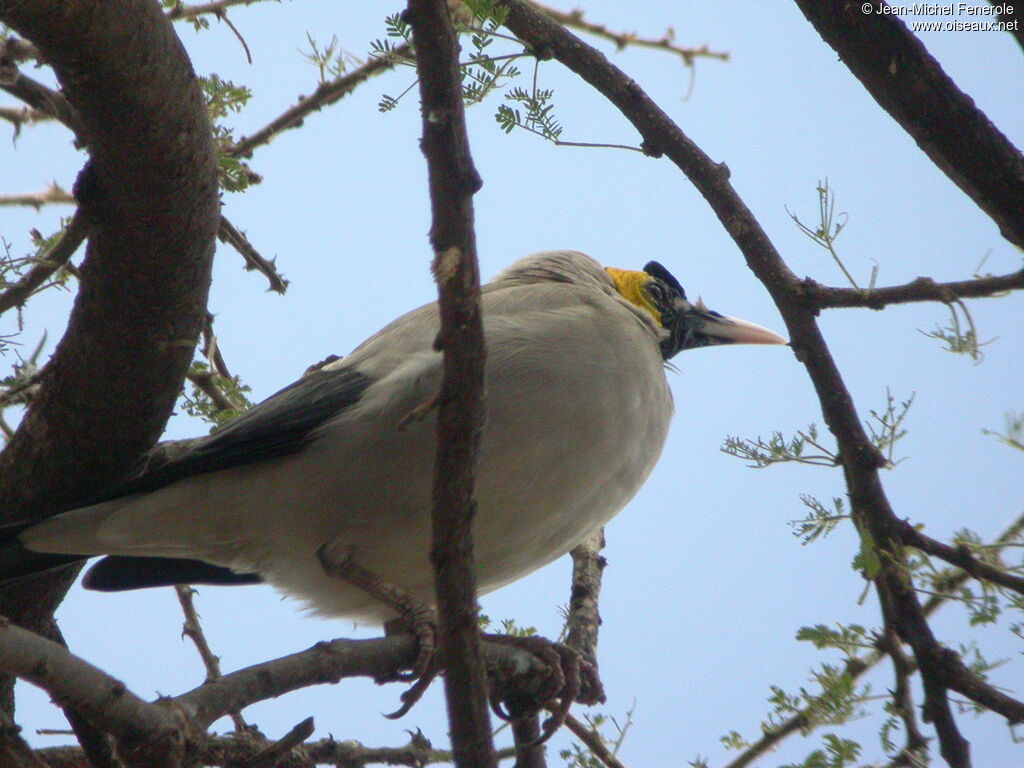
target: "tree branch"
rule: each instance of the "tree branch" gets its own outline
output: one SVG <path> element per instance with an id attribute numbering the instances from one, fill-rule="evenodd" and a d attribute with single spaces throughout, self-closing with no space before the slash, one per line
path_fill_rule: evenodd
<path id="1" fill-rule="evenodd" d="M 434 255 L 432 267 L 438 289 L 441 325 L 436 344 L 443 353 L 443 373 L 436 424 L 437 446 L 433 479 L 431 560 L 434 570 L 440 634 L 439 651 L 445 674 L 444 681 L 453 752 L 457 768 L 490 768 L 496 764 L 490 727 L 487 693 L 480 643 L 472 541 L 473 493 L 477 454 L 484 413 L 483 383 L 485 354 L 480 302 L 480 284 L 473 225 L 473 194 L 482 186 L 470 154 L 462 97 L 458 41 L 445 0 L 409 0 L 405 16 L 412 29 L 421 100 L 422 132 L 421 147 L 427 161 L 432 218 L 430 240 Z"/>
<path id="2" fill-rule="evenodd" d="M 1024 248 L 1024 157 L 975 104 L 967 94 L 963 93 L 896 14 L 881 12 L 885 1 L 875 0 L 871 13 L 863 13 L 862 3 L 843 0 L 795 0 L 805 16 L 877 102 L 905 130 L 936 165 L 996 223 L 1005 239 Z"/>
<path id="3" fill-rule="evenodd" d="M 173 408 L 203 322 L 219 208 L 215 155 L 207 109 L 187 56 L 157 4 L 143 0 L 125 0 L 115 5 L 95 0 L 0 0 L 0 19 L 33 42 L 56 74 L 79 128 L 76 134 L 87 138 L 90 160 L 75 186 L 82 216 L 92 229 L 81 270 L 81 286 L 66 331 L 51 360 L 39 392 L 0 458 L 0 514 L 6 521 L 67 509 L 125 476 L 159 437 Z M 43 627 L 69 582 L 66 570 L 3 590 L 4 611 L 24 627 Z"/>
<path id="4" fill-rule="evenodd" d="M 237 157 L 251 157 L 252 151 L 257 147 L 268 143 L 278 134 L 288 129 L 300 126 L 308 115 L 338 101 L 349 94 L 358 86 L 373 76 L 389 70 L 395 66 L 395 59 L 409 54 L 408 46 L 403 45 L 395 49 L 393 58 L 379 58 L 373 59 L 350 73 L 318 85 L 317 89 L 309 96 L 303 97 L 295 104 L 265 126 L 248 137 L 242 137 L 230 150 L 231 155 Z"/>
<path id="5" fill-rule="evenodd" d="M 596 668 L 598 635 L 601 622 L 598 604 L 603 571 L 607 564 L 605 558 L 600 554 L 605 544 L 603 528 L 594 532 L 570 552 L 573 564 L 571 594 L 566 626 L 566 645 L 578 651 Z"/>
<path id="6" fill-rule="evenodd" d="M 321 642 L 306 650 L 230 673 L 173 698 L 174 706 L 181 709 L 196 726 L 204 729 L 216 720 L 233 711 L 239 711 L 252 704 L 309 686 L 338 682 L 344 678 L 361 676 L 379 679 L 393 675 L 395 671 L 410 668 L 416 658 L 416 639 L 411 635 L 397 634 L 382 638 L 363 640 L 340 639 Z M 488 667 L 503 681 L 503 685 L 529 691 L 543 682 L 545 667 L 543 662 L 526 651 L 497 643 L 484 642 L 482 653 Z"/>
<path id="7" fill-rule="evenodd" d="M 43 689 L 61 706 L 68 707 L 85 716 L 93 723 L 128 744 L 159 741 L 178 728 L 178 723 L 167 709 L 146 702 L 126 689 L 123 683 L 74 655 L 58 644 L 14 625 L 5 619 L 0 619 L 0 669 L 33 683 Z"/>
<path id="8" fill-rule="evenodd" d="M 34 266 L 15 283 L 0 293 L 0 315 L 14 307 L 22 306 L 27 299 L 73 256 L 88 235 L 89 225 L 80 210 L 76 210 L 57 240 L 46 254 L 38 260 Z"/>
<path id="9" fill-rule="evenodd" d="M 48 204 L 55 203 L 74 204 L 75 200 L 71 194 L 55 183 L 51 183 L 41 192 L 24 194 L 6 195 L 0 196 L 0 206 L 30 206 L 38 210 Z"/>
<path id="10" fill-rule="evenodd" d="M 728 61 L 731 55 L 727 52 L 711 51 L 706 44 L 699 47 L 684 47 L 676 45 L 674 30 L 670 29 L 660 38 L 641 37 L 635 33 L 616 32 L 611 30 L 605 25 L 587 21 L 583 11 L 579 9 L 563 12 L 537 2 L 530 0 L 530 4 L 550 17 L 558 23 L 613 42 L 620 51 L 628 46 L 643 47 L 668 52 L 679 57 L 686 66 L 693 66 L 696 58 L 707 58 Z"/>
<path id="11" fill-rule="evenodd" d="M 1024 289 L 1024 269 L 1004 275 L 980 277 L 968 280 L 940 283 L 928 277 L 919 277 L 905 284 L 871 289 L 853 289 L 824 286 L 809 278 L 802 281 L 797 289 L 807 303 L 818 309 L 863 307 L 879 310 L 891 304 L 931 301 L 949 303 L 959 299 L 989 297 L 1011 290 Z"/>
<path id="12" fill-rule="evenodd" d="M 232 246 L 243 258 L 246 264 L 246 269 L 258 271 L 267 278 L 271 290 L 280 294 L 285 294 L 289 282 L 277 270 L 274 259 L 268 260 L 261 255 L 242 232 L 235 228 L 226 216 L 221 215 L 217 237 L 222 241 Z"/>
<path id="13" fill-rule="evenodd" d="M 0 88 L 24 102 L 38 112 L 47 115 L 60 122 L 72 130 L 79 144 L 84 145 L 86 141 L 84 129 L 75 110 L 62 93 L 51 89 L 19 71 L 14 62 L 0 58 Z"/>
<path id="14" fill-rule="evenodd" d="M 975 579 L 987 581 L 1024 595 L 1024 578 L 1013 574 L 983 561 L 974 556 L 966 546 L 954 547 L 927 536 L 904 519 L 899 526 L 903 543 L 943 560 L 961 569 Z"/>

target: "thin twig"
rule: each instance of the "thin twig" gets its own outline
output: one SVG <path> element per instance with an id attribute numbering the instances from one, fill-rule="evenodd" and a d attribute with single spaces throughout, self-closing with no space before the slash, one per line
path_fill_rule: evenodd
<path id="1" fill-rule="evenodd" d="M 308 115 L 338 101 L 350 93 L 359 85 L 373 76 L 392 69 L 395 65 L 395 58 L 409 56 L 409 46 L 403 45 L 395 49 L 392 57 L 373 59 L 355 70 L 327 82 L 321 83 L 310 96 L 303 97 L 295 104 L 265 126 L 249 136 L 241 139 L 230 149 L 230 155 L 237 157 L 250 157 L 254 148 L 268 143 L 278 134 L 288 129 L 298 127 Z"/>
<path id="2" fill-rule="evenodd" d="M 13 307 L 21 306 L 49 277 L 66 264 L 89 234 L 90 226 L 85 216 L 77 209 L 52 247 L 29 271 L 0 295 L 0 314 Z"/>
<path id="3" fill-rule="evenodd" d="M 38 210 L 45 205 L 53 203 L 76 204 L 74 197 L 59 185 L 54 182 L 46 186 L 42 192 L 11 195 L 0 195 L 0 206 L 30 206 Z"/>
<path id="4" fill-rule="evenodd" d="M 575 736 L 583 742 L 596 758 L 600 760 L 608 768 L 625 768 L 622 762 L 608 749 L 603 740 L 594 730 L 586 726 L 572 715 L 568 714 L 565 718 L 565 724 Z"/>
<path id="5" fill-rule="evenodd" d="M 901 538 L 905 544 L 942 560 L 961 569 L 967 574 L 976 579 L 989 582 L 1024 595 L 1024 577 L 1018 576 L 975 557 L 966 545 L 954 547 L 941 542 L 926 535 L 906 521 L 902 521 L 900 528 Z"/>
<path id="6" fill-rule="evenodd" d="M 193 19 L 205 15 L 212 15 L 222 19 L 227 8 L 234 6 L 254 4 L 260 0 L 218 0 L 214 2 L 192 5 L 178 4 L 166 12 L 168 20 Z"/>
<path id="7" fill-rule="evenodd" d="M 634 33 L 617 32 L 610 30 L 607 26 L 587 21 L 584 17 L 584 11 L 577 9 L 567 12 L 557 10 L 533 0 L 529 0 L 530 4 L 564 26 L 580 30 L 589 34 L 612 41 L 620 50 L 630 46 L 650 48 L 671 53 L 680 57 L 686 66 L 692 66 L 696 58 L 708 58 L 726 61 L 730 58 L 729 52 L 712 51 L 705 45 L 698 47 L 682 47 L 675 44 L 675 31 L 670 28 L 661 38 L 652 38 L 642 37 Z"/>
<path id="8" fill-rule="evenodd" d="M 296 725 L 282 738 L 254 755 L 242 764 L 240 768 L 274 768 L 279 761 L 304 742 L 311 736 L 315 729 L 313 717 L 308 717 Z"/>
<path id="9" fill-rule="evenodd" d="M 243 258 L 246 264 L 246 269 L 258 271 L 266 277 L 270 285 L 269 290 L 282 294 L 287 290 L 288 282 L 276 269 L 275 260 L 268 260 L 259 253 L 244 234 L 240 231 L 222 214 L 218 231 L 218 238 L 232 246 Z"/>
<path id="10" fill-rule="evenodd" d="M 196 647 L 206 669 L 208 682 L 214 682 L 222 677 L 219 659 L 211 650 L 205 636 L 194 603 L 195 590 L 187 585 L 176 585 L 175 590 L 185 618 L 182 634 L 190 638 Z M 248 726 L 239 711 L 231 711 L 229 715 L 237 731 L 246 731 Z"/>

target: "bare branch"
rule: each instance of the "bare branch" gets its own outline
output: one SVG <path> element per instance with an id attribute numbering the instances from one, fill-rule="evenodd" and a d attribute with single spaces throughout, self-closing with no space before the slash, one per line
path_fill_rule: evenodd
<path id="1" fill-rule="evenodd" d="M 917 721 L 915 705 L 909 680 L 916 670 L 916 665 L 905 655 L 895 632 L 890 629 L 879 640 L 879 648 L 889 655 L 893 663 L 895 682 L 893 690 L 893 701 L 897 713 L 902 721 L 905 735 L 905 745 L 900 754 L 911 761 L 916 758 L 920 764 L 927 764 L 927 740 L 920 732 Z M 908 765 L 915 765 L 912 761 Z"/>
<path id="2" fill-rule="evenodd" d="M 182 632 L 184 636 L 189 637 L 196 647 L 207 673 L 207 681 L 214 681 L 222 677 L 219 659 L 212 651 L 205 637 L 194 603 L 195 590 L 191 586 L 185 585 L 176 585 L 175 590 L 185 618 Z M 247 724 L 238 711 L 234 711 L 229 714 L 237 731 L 243 731 L 247 729 Z M 303 739 L 311 734 L 311 730 Z"/>
<path id="3" fill-rule="evenodd" d="M 20 135 L 21 127 L 26 124 L 31 124 L 51 120 L 53 116 L 40 111 L 26 106 L 20 107 L 12 107 L 0 106 L 0 118 L 9 122 L 14 126 L 14 137 L 15 139 Z"/>
<path id="4" fill-rule="evenodd" d="M 439 650 L 446 672 L 444 679 L 452 746 L 458 768 L 486 768 L 495 764 L 479 630 L 471 528 L 476 461 L 484 414 L 483 382 L 485 353 L 480 302 L 480 282 L 473 225 L 473 194 L 482 186 L 470 154 L 462 95 L 458 40 L 445 0 L 409 0 L 405 16 L 412 29 L 421 102 L 422 126 L 421 148 L 427 160 L 432 219 L 430 240 L 434 256 L 432 268 L 438 287 L 438 304 L 441 323 L 435 346 L 443 352 L 443 372 L 436 423 L 437 447 L 433 477 L 431 561 L 433 565 L 440 634 Z"/>
<path id="5" fill-rule="evenodd" d="M 626 768 L 607 747 L 599 734 L 585 725 L 569 713 L 565 719 L 565 724 L 576 737 L 590 750 L 592 754 L 608 768 Z"/>
<path id="6" fill-rule="evenodd" d="M 613 42 L 620 50 L 629 46 L 650 48 L 667 52 L 679 56 L 686 66 L 693 66 L 695 58 L 707 58 L 727 61 L 731 55 L 727 52 L 713 51 L 706 45 L 698 47 L 682 47 L 675 44 L 675 32 L 671 28 L 660 38 L 641 37 L 635 33 L 616 32 L 603 25 L 585 20 L 584 10 L 577 9 L 567 12 L 560 11 L 543 4 L 530 0 L 530 4 L 561 24 Z"/>
<path id="7" fill-rule="evenodd" d="M 288 282 L 276 269 L 275 261 L 266 259 L 259 253 L 244 234 L 236 228 L 226 217 L 222 214 L 218 232 L 218 238 L 232 246 L 245 260 L 247 270 L 256 270 L 266 277 L 270 285 L 270 290 L 283 294 L 287 290 Z"/>
<path id="8" fill-rule="evenodd" d="M 212 15 L 220 19 L 224 18 L 229 7 L 243 5 L 248 6 L 261 0 L 218 0 L 214 2 L 192 5 L 177 4 L 167 12 L 167 18 L 173 21 L 181 19 L 193 19 L 205 15 Z"/>
<path id="9" fill-rule="evenodd" d="M 603 570 L 607 564 L 605 558 L 600 553 L 605 544 L 603 528 L 594 532 L 570 552 L 573 564 L 571 595 L 566 624 L 566 644 L 578 651 L 596 667 L 598 634 L 601 622 L 598 606 Z"/>
<path id="10" fill-rule="evenodd" d="M 43 192 L 15 195 L 0 195 L 0 206 L 30 206 L 39 209 L 47 204 L 54 203 L 75 204 L 74 197 L 55 182 L 48 185 Z"/>
<path id="11" fill-rule="evenodd" d="M 51 89 L 19 71 L 14 64 L 0 59 L 0 88 L 19 99 L 37 111 L 51 117 L 71 129 L 80 145 L 85 145 L 87 136 L 75 110 L 68 102 L 63 94 Z"/>
<path id="12" fill-rule="evenodd" d="M 826 43 L 831 46 L 880 106 L 896 120 L 936 165 L 997 224 L 1006 240 L 1024 248 L 1024 156 L 975 104 L 967 94 L 963 93 L 897 15 L 882 12 L 883 1 L 875 0 L 869 13 L 863 10 L 868 4 L 844 2 L 840 0 L 795 0 L 798 6 Z"/>
<path id="13" fill-rule="evenodd" d="M 989 297 L 1013 290 L 1024 288 L 1024 269 L 1004 275 L 980 277 L 968 280 L 939 283 L 928 277 L 921 277 L 902 285 L 860 290 L 824 286 L 810 279 L 802 280 L 797 289 L 808 304 L 817 309 L 863 307 L 880 310 L 889 305 L 914 302 L 933 301 L 949 303 L 959 299 Z"/>
<path id="14" fill-rule="evenodd" d="M 27 61 L 40 61 L 40 51 L 30 41 L 11 36 L 4 38 L 0 38 L 0 68 L 6 65 L 23 63 Z"/>
<path id="15" fill-rule="evenodd" d="M 415 638 L 405 633 L 382 638 L 363 640 L 338 639 L 318 643 L 307 650 L 230 673 L 174 698 L 173 702 L 199 727 L 203 728 L 232 711 L 239 711 L 252 704 L 309 686 L 340 682 L 344 678 L 360 676 L 376 679 L 393 676 L 396 671 L 410 668 L 416 658 L 417 651 Z M 526 651 L 499 643 L 485 642 L 482 650 L 489 669 L 508 685 L 531 690 L 539 685 L 536 681 L 545 679 L 546 667 L 542 661 Z"/>
<path id="16" fill-rule="evenodd" d="M 127 743 L 152 742 L 160 741 L 179 727 L 169 710 L 146 702 L 126 689 L 123 683 L 74 655 L 60 645 L 10 623 L 5 619 L 0 619 L 0 669 L 29 681 L 45 690 L 59 704 L 78 711 L 104 730 Z"/>

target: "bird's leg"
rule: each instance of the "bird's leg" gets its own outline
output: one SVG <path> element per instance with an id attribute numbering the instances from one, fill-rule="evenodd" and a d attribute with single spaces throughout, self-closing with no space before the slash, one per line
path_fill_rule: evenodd
<path id="1" fill-rule="evenodd" d="M 603 687 L 597 674 L 596 666 L 571 647 L 536 636 L 521 636 L 484 634 L 485 639 L 501 644 L 516 646 L 537 656 L 548 664 L 551 672 L 542 691 L 537 694 L 535 705 L 548 708 L 552 715 L 543 724 L 540 735 L 535 739 L 536 745 L 545 742 L 562 726 L 573 701 L 588 705 L 600 703 L 605 700 Z M 500 692 L 492 691 L 491 708 L 499 718 L 507 720 L 520 719 L 523 714 L 523 702 L 516 701 L 511 714 L 503 709 Z M 524 743 L 523 747 L 533 746 Z"/>
<path id="2" fill-rule="evenodd" d="M 397 426 L 398 431 L 403 431 L 414 422 L 422 421 L 432 409 L 436 407 L 438 402 L 438 398 L 436 395 L 428 398 L 416 406 L 400 420 Z"/>
<path id="3" fill-rule="evenodd" d="M 434 661 L 436 646 L 436 618 L 433 610 L 400 587 L 389 582 L 355 562 L 350 551 L 339 552 L 339 547 L 326 543 L 317 549 L 317 556 L 325 573 L 329 576 L 346 582 L 360 589 L 397 612 L 406 630 L 415 636 L 419 643 L 417 658 L 411 672 L 398 674 L 388 680 L 382 679 L 377 682 L 418 680 L 402 697 L 403 705 L 394 716 L 401 716 L 412 706 L 439 671 Z M 410 695 L 415 696 L 410 703 Z"/>

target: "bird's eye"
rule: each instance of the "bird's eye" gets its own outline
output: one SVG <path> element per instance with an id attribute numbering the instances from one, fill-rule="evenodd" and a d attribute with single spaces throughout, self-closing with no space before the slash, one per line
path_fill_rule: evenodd
<path id="1" fill-rule="evenodd" d="M 654 280 L 649 283 L 647 287 L 647 291 L 650 297 L 655 304 L 664 307 L 668 302 L 668 293 L 665 287 L 660 281 Z"/>

